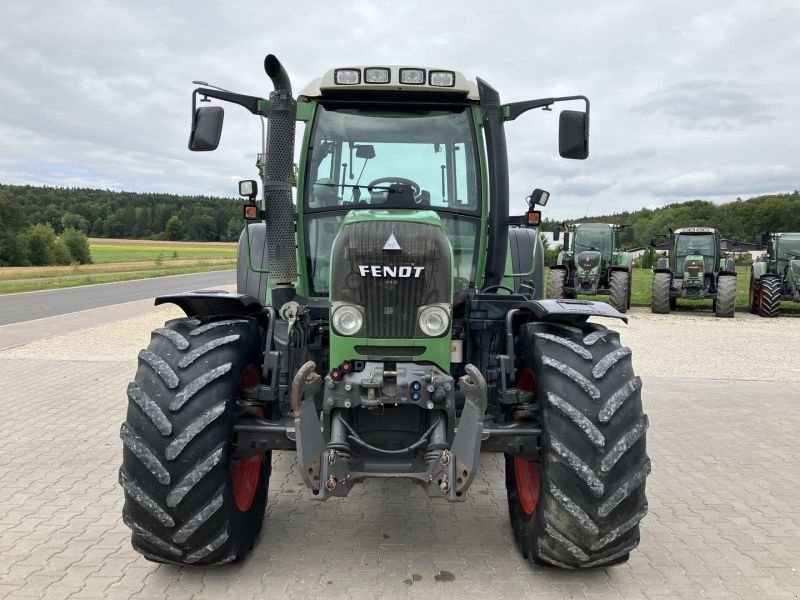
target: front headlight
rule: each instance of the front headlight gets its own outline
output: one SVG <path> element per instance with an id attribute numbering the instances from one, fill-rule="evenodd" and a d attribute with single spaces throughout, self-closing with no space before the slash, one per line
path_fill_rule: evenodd
<path id="1" fill-rule="evenodd" d="M 346 336 L 352 336 L 360 331 L 363 325 L 363 316 L 360 309 L 357 306 L 348 304 L 343 304 L 334 309 L 332 317 L 332 324 L 337 333 Z"/>
<path id="2" fill-rule="evenodd" d="M 449 312 L 440 306 L 429 306 L 420 311 L 418 323 L 421 331 L 426 335 L 430 337 L 437 337 L 442 335 L 449 329 Z"/>

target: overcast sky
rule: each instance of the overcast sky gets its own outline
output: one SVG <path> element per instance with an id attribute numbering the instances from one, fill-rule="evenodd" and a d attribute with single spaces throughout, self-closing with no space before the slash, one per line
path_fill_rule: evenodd
<path id="1" fill-rule="evenodd" d="M 1 0 L 0 11 L 0 182 L 232 196 L 238 179 L 258 177 L 253 165 L 261 134 L 258 119 L 234 105 L 227 108 L 222 144 L 216 153 L 188 152 L 191 80 L 200 79 L 244 93 L 267 96 L 270 87 L 262 66 L 265 53 L 274 53 L 283 61 L 297 90 L 329 68 L 354 64 L 408 64 L 450 67 L 490 82 L 507 102 L 547 96 L 585 94 L 592 99 L 590 156 L 585 162 L 559 159 L 557 149 L 557 110 L 530 112 L 507 126 L 513 208 L 520 211 L 534 186 L 551 191 L 547 217 L 566 218 L 660 205 L 697 198 L 719 201 L 800 188 L 800 1 L 710 1 L 460 1 L 220 2 Z"/>

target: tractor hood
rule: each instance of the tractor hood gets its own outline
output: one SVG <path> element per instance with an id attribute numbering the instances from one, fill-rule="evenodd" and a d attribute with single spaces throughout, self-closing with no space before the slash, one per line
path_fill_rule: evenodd
<path id="1" fill-rule="evenodd" d="M 601 262 L 601 253 L 597 251 L 584 251 L 579 253 L 578 253 L 575 259 L 576 268 L 578 272 L 587 274 L 596 272 L 600 266 Z"/>
<path id="2" fill-rule="evenodd" d="M 683 266 L 684 278 L 694 280 L 704 278 L 704 257 L 700 255 L 692 255 L 686 257 Z"/>

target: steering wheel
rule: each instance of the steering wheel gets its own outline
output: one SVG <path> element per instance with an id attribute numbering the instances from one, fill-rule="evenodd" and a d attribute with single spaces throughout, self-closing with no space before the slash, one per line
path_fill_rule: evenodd
<path id="1" fill-rule="evenodd" d="M 415 198 L 419 197 L 421 190 L 421 186 L 416 182 L 407 178 L 397 177 L 381 177 L 373 180 L 366 186 L 368 189 L 378 185 L 396 183 L 407 185 L 411 187 L 414 194 Z"/>

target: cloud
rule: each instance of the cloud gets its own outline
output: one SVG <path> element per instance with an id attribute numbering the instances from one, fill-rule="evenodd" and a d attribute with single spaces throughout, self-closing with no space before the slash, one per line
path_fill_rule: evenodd
<path id="1" fill-rule="evenodd" d="M 488 4 L 470 0 L 431 3 L 418 0 L 387 4 L 361 0 L 349 3 L 311 2 L 302 6 L 246 0 L 233 4 L 92 0 L 78 4 L 34 1 L 0 3 L 3 109 L 0 113 L 0 181 L 232 196 L 235 178 L 253 178 L 260 131 L 259 120 L 238 107 L 227 107 L 222 144 L 216 153 L 191 153 L 187 150 L 191 80 L 198 79 L 249 94 L 266 95 L 270 87 L 261 65 L 265 54 L 272 51 L 286 64 L 296 90 L 334 66 L 368 63 L 418 64 L 457 68 L 470 78 L 481 75 L 499 90 L 504 101 L 583 93 L 592 99 L 591 157 L 586 161 L 565 161 L 557 155 L 557 113 L 533 111 L 508 125 L 511 202 L 515 211 L 524 209 L 524 198 L 536 186 L 553 193 L 546 213 L 552 218 L 582 217 L 586 210 L 597 213 L 660 205 L 696 196 L 723 199 L 798 188 L 800 157 L 800 81 L 799 4 L 793 0 L 733 0 L 600 3 L 576 0 L 568 5 L 538 0 Z"/>
<path id="2" fill-rule="evenodd" d="M 755 126 L 776 120 L 775 108 L 766 100 L 763 93 L 740 82 L 708 80 L 696 80 L 674 84 L 656 92 L 634 109 L 643 113 L 658 114 L 666 116 L 679 126 L 688 129 L 724 130 L 740 127 Z"/>

